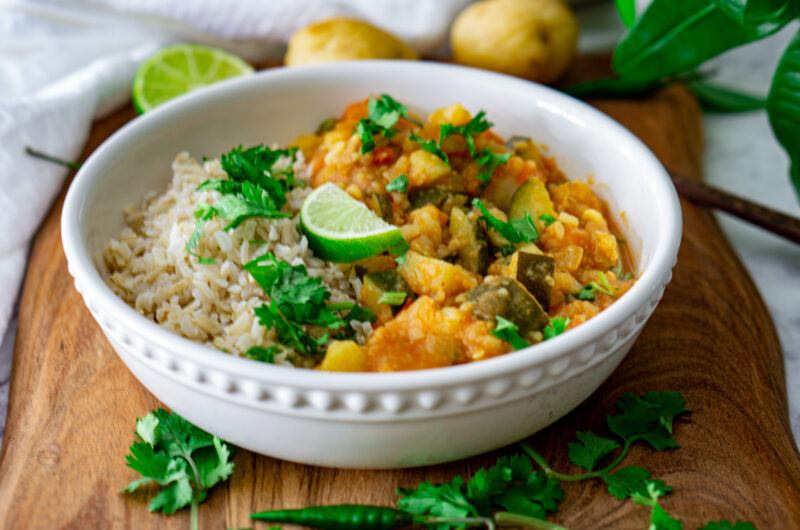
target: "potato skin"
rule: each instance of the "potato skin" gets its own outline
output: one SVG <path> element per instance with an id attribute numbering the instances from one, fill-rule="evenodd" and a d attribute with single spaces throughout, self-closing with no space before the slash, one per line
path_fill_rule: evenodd
<path id="1" fill-rule="evenodd" d="M 468 7 L 456 19 L 451 31 L 451 44 L 456 62 L 470 66 L 497 71 L 544 83 L 553 82 L 563 74 L 575 54 L 578 32 L 577 20 L 569 8 L 560 0 L 485 0 Z"/>
<path id="2" fill-rule="evenodd" d="M 344 18 L 334 18 L 312 24 L 295 32 L 289 40 L 285 63 L 288 66 L 362 59 L 418 59 L 417 54 L 402 41 L 380 29 L 362 21 Z"/>

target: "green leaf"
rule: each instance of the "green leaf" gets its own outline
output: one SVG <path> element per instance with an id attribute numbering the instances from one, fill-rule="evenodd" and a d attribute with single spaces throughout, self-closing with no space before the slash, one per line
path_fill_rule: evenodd
<path id="1" fill-rule="evenodd" d="M 450 163 L 448 156 L 441 148 L 439 144 L 432 140 L 425 140 L 419 136 L 412 133 L 409 138 L 414 141 L 418 143 L 423 150 L 430 152 L 439 157 L 449 165 Z"/>
<path id="2" fill-rule="evenodd" d="M 197 208 L 194 214 L 196 221 L 195 230 L 185 246 L 187 252 L 191 252 L 195 248 L 203 234 L 204 230 L 204 226 L 206 222 L 214 217 L 215 213 L 215 208 L 204 202 L 202 202 L 197 204 Z M 217 182 L 224 182 L 220 180 Z"/>
<path id="3" fill-rule="evenodd" d="M 778 30 L 783 25 L 783 21 L 753 26 L 743 26 L 724 13 L 717 0 L 654 0 L 620 43 L 614 53 L 613 68 L 618 75 L 631 81 L 653 81 L 692 70 L 707 60 L 737 46 L 765 37 Z"/>
<path id="4" fill-rule="evenodd" d="M 790 176 L 796 191 L 800 198 L 800 30 L 798 32 L 784 52 L 772 81 L 772 85 L 767 100 L 767 112 L 771 126 L 776 137 L 788 153 L 791 160 Z"/>
<path id="5" fill-rule="evenodd" d="M 732 523 L 728 521 L 721 521 L 717 522 L 709 522 L 698 530 L 756 530 L 756 528 L 751 522 L 737 521 L 736 523 Z"/>
<path id="6" fill-rule="evenodd" d="M 487 515 L 491 513 L 492 498 L 502 493 L 511 481 L 513 477 L 512 469 L 507 464 L 507 459 L 499 459 L 497 463 L 489 469 L 483 468 L 479 469 L 472 478 L 467 483 L 467 498 L 477 509 L 481 515 Z"/>
<path id="7" fill-rule="evenodd" d="M 513 244 L 527 242 L 535 241 L 540 237 L 529 213 L 522 218 L 505 222 L 492 215 L 485 206 L 479 199 L 475 198 L 472 203 L 473 206 L 481 211 L 482 215 L 479 219 L 484 221 L 488 227 L 491 227 Z"/>
<path id="8" fill-rule="evenodd" d="M 327 333 L 318 339 L 314 338 L 304 331 L 300 325 L 294 322 L 287 320 L 280 312 L 274 299 L 269 305 L 265 304 L 255 308 L 254 311 L 260 322 L 265 328 L 274 328 L 279 342 L 294 349 L 300 353 L 306 355 L 315 355 L 319 353 L 321 348 L 325 345 L 328 339 Z"/>
<path id="9" fill-rule="evenodd" d="M 544 340 L 548 340 L 565 332 L 567 327 L 570 322 L 570 318 L 558 317 L 554 317 L 550 319 L 550 323 L 542 330 L 543 332 Z"/>
<path id="10" fill-rule="evenodd" d="M 268 348 L 264 348 L 259 346 L 254 346 L 245 351 L 244 355 L 253 359 L 270 364 L 274 363 L 274 356 L 278 348 L 273 345 Z"/>
<path id="11" fill-rule="evenodd" d="M 136 425 L 136 434 L 145 442 L 154 447 L 160 440 L 160 431 L 158 428 L 159 422 L 153 413 L 150 413 L 137 420 Z"/>
<path id="12" fill-rule="evenodd" d="M 170 514 L 174 513 L 178 510 L 191 504 L 193 494 L 193 490 L 190 482 L 187 475 L 171 483 L 160 491 L 148 504 L 148 508 L 151 512 L 160 511 L 166 514 Z"/>
<path id="13" fill-rule="evenodd" d="M 333 129 L 338 121 L 338 118 L 334 117 L 331 117 L 326 119 L 320 123 L 315 131 L 315 135 L 321 135 Z"/>
<path id="14" fill-rule="evenodd" d="M 464 493 L 464 480 L 458 475 L 450 482 L 434 487 L 429 481 L 423 482 L 415 489 L 398 489 L 396 494 L 401 497 L 397 502 L 398 509 L 414 515 L 421 515 L 426 514 L 444 517 L 459 518 L 470 516 L 479 516 L 480 512 L 466 497 Z M 444 523 L 432 527 L 438 530 L 446 530 L 452 528 L 452 525 Z"/>
<path id="15" fill-rule="evenodd" d="M 661 450 L 678 447 L 677 443 L 672 439 L 672 421 L 675 416 L 686 412 L 684 400 L 678 392 L 650 392 L 640 397 L 630 393 L 623 394 L 617 404 L 621 414 L 614 416 L 606 416 L 609 429 L 628 443 L 641 438 L 646 441 L 656 449 Z"/>
<path id="16" fill-rule="evenodd" d="M 530 344 L 520 336 L 518 332 L 519 328 L 516 324 L 496 314 L 497 323 L 491 334 L 496 337 L 509 342 L 515 351 L 528 347 Z"/>
<path id="17" fill-rule="evenodd" d="M 386 185 L 385 190 L 388 192 L 406 192 L 409 182 L 409 180 L 406 174 L 401 174 Z"/>
<path id="18" fill-rule="evenodd" d="M 590 471 L 594 470 L 596 464 L 620 445 L 612 440 L 598 436 L 592 432 L 584 431 L 578 431 L 575 436 L 576 439 L 568 444 L 568 455 L 570 460 L 574 465 L 585 468 Z"/>
<path id="19" fill-rule="evenodd" d="M 262 188 L 245 180 L 242 184 L 241 193 L 224 195 L 215 201 L 214 208 L 215 212 L 218 216 L 230 221 L 225 230 L 237 227 L 247 219 L 252 217 L 275 218 L 287 218 L 292 216 L 281 212 L 279 208 Z"/>
<path id="20" fill-rule="evenodd" d="M 196 451 L 193 455 L 200 477 L 199 478 L 201 486 L 206 489 L 210 488 L 219 482 L 227 480 L 233 470 L 234 465 L 230 460 L 232 454 L 230 447 L 226 443 L 221 441 L 218 437 L 213 436 L 213 447 L 205 448 Z"/>
<path id="21" fill-rule="evenodd" d="M 468 147 L 471 156 L 475 158 L 476 152 L 474 142 L 474 136 L 479 134 L 489 129 L 493 124 L 485 119 L 485 111 L 482 110 L 466 124 L 463 126 L 456 126 L 450 123 L 440 124 L 440 141 L 439 146 L 448 137 L 453 134 L 458 134 L 464 137 Z"/>
<path id="22" fill-rule="evenodd" d="M 507 162 L 511 158 L 512 154 L 510 153 L 505 153 L 499 154 L 491 152 L 488 148 L 484 148 L 479 154 L 477 160 L 477 164 L 481 167 L 476 178 L 482 183 L 487 184 L 490 182 L 493 174 L 499 167 Z"/>
<path id="23" fill-rule="evenodd" d="M 615 0 L 617 10 L 623 23 L 626 27 L 630 27 L 634 24 L 636 17 L 636 4 L 635 0 Z"/>
<path id="24" fill-rule="evenodd" d="M 501 494 L 495 497 L 494 503 L 504 508 L 510 512 L 541 519 L 545 519 L 548 512 L 556 512 L 560 503 L 564 497 L 564 492 L 557 480 L 547 477 L 544 472 L 532 472 L 523 483 L 511 486 Z"/>
<path id="25" fill-rule="evenodd" d="M 546 214 L 543 214 L 539 215 L 539 219 L 543 222 L 546 227 L 550 226 L 552 224 L 558 220 L 555 217 L 550 214 L 544 213 Z"/>
<path id="26" fill-rule="evenodd" d="M 720 7 L 724 13 L 740 24 L 746 26 L 758 26 L 768 30 L 776 24 L 781 27 L 798 15 L 798 7 L 797 2 L 793 0 L 718 0 Z"/>
<path id="27" fill-rule="evenodd" d="M 385 93 L 378 98 L 370 98 L 368 105 L 368 115 L 370 120 L 377 125 L 385 129 L 389 129 L 393 127 L 400 118 L 408 115 L 408 109 Z"/>
<path id="28" fill-rule="evenodd" d="M 689 84 L 703 107 L 708 110 L 728 113 L 752 111 L 764 108 L 766 104 L 765 98 L 727 88 L 711 83 L 697 81 Z"/>
<path id="29" fill-rule="evenodd" d="M 651 521 L 650 530 L 683 530 L 683 523 L 679 520 L 674 518 L 665 511 L 659 504 L 653 507 L 651 514 Z"/>
<path id="30" fill-rule="evenodd" d="M 637 495 L 648 498 L 647 485 L 647 481 L 650 476 L 650 471 L 644 468 L 633 466 L 629 466 L 619 469 L 616 473 L 604 475 L 604 479 L 608 488 L 609 492 L 613 497 L 623 500 L 632 495 Z"/>
<path id="31" fill-rule="evenodd" d="M 259 188 L 269 197 L 269 203 L 274 205 L 275 209 L 280 210 L 286 202 L 286 192 L 294 182 L 290 164 L 288 168 L 283 170 L 275 170 L 274 165 L 281 159 L 285 157 L 293 159 L 297 149 L 279 150 L 272 150 L 262 145 L 256 146 L 243 150 L 241 145 L 220 157 L 221 168 L 227 173 L 229 179 L 233 181 L 246 182 Z M 292 176 L 290 180 L 275 178 L 279 176 L 283 177 Z"/>

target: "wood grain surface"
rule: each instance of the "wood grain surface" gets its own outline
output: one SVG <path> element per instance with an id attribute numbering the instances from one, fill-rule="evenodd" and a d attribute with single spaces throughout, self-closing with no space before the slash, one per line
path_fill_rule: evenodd
<path id="1" fill-rule="evenodd" d="M 558 470 L 571 472 L 565 446 L 577 430 L 600 429 L 621 393 L 669 390 L 681 391 L 693 413 L 676 422 L 675 433 L 682 448 L 661 453 L 635 446 L 625 464 L 645 466 L 675 489 L 661 504 L 691 530 L 712 519 L 751 520 L 759 529 L 800 529 L 800 460 L 789 429 L 781 352 L 773 325 L 755 288 L 709 212 L 684 202 L 684 237 L 674 275 L 662 301 L 627 358 L 593 396 L 566 417 L 529 440 Z M 123 462 L 133 434 L 135 420 L 160 404 L 137 382 L 113 351 L 72 286 L 61 245 L 59 220 L 63 193 L 36 236 L 23 293 L 12 375 L 9 417 L 0 462 L 0 528 L 97 528 L 168 529 L 189 528 L 189 510 L 169 517 L 147 513 L 147 493 L 121 494 L 118 490 L 136 476 Z M 235 470 L 229 482 L 214 489 L 199 511 L 202 529 L 249 528 L 251 511 L 326 503 L 372 503 L 392 505 L 396 487 L 413 487 L 423 480 L 445 481 L 457 474 L 469 475 L 513 448 L 445 465 L 400 471 L 353 471 L 317 468 L 285 462 L 240 450 L 235 454 Z M 703 141 L 700 112 L 691 94 L 674 86 L 644 100 L 594 103 L 642 138 L 671 170 L 700 178 Z M 601 482 L 568 483 L 560 512 L 551 519 L 572 529 L 643 529 L 648 527 L 648 510 L 610 497 Z M 129 107 L 95 124 L 86 153 L 135 115 Z"/>

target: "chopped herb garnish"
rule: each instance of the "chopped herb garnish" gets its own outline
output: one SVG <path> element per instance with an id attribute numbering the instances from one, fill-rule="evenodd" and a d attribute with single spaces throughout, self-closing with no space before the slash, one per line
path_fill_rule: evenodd
<path id="1" fill-rule="evenodd" d="M 512 254 L 516 251 L 516 247 L 513 245 L 503 245 L 500 247 L 500 251 L 503 256 L 508 256 Z"/>
<path id="2" fill-rule="evenodd" d="M 472 204 L 481 211 L 482 215 L 479 219 L 484 221 L 487 225 L 495 230 L 513 244 L 535 241 L 540 237 L 529 213 L 526 213 L 525 217 L 505 222 L 493 216 L 479 199 L 475 198 Z"/>
<path id="3" fill-rule="evenodd" d="M 404 254 L 395 257 L 395 261 L 398 266 L 402 265 L 405 261 L 406 257 L 406 253 L 402 253 Z"/>
<path id="4" fill-rule="evenodd" d="M 231 229 L 237 227 L 246 220 L 252 217 L 275 218 L 287 218 L 292 216 L 281 212 L 279 208 L 268 193 L 258 185 L 246 181 L 241 184 L 241 192 L 224 195 L 217 199 L 213 207 L 216 215 L 230 222 L 224 229 Z"/>
<path id="5" fill-rule="evenodd" d="M 474 141 L 474 135 L 477 135 L 489 129 L 493 124 L 485 119 L 485 111 L 482 110 L 464 126 L 456 126 L 450 123 L 440 125 L 440 145 L 448 137 L 454 134 L 458 134 L 463 136 L 467 144 L 471 157 L 476 157 L 476 151 Z"/>
<path id="6" fill-rule="evenodd" d="M 529 346 L 530 344 L 520 336 L 518 332 L 519 328 L 516 324 L 498 315 L 496 315 L 497 324 L 491 332 L 494 336 L 510 343 L 514 350 L 519 350 Z"/>
<path id="7" fill-rule="evenodd" d="M 260 245 L 265 244 L 268 242 L 264 240 L 250 240 L 249 239 L 248 244 L 253 245 Z"/>
<path id="8" fill-rule="evenodd" d="M 197 258 L 199 263 L 204 264 L 213 264 L 215 261 L 215 259 L 210 257 L 204 257 L 193 253 L 190 255 L 194 255 Z"/>
<path id="9" fill-rule="evenodd" d="M 595 300 L 596 296 L 595 292 L 595 288 L 596 282 L 591 282 L 591 283 L 583 287 L 581 291 L 577 294 L 577 299 L 587 301 L 591 301 Z"/>
<path id="10" fill-rule="evenodd" d="M 409 182 L 409 180 L 406 174 L 401 174 L 386 185 L 385 190 L 388 192 L 406 192 Z"/>
<path id="11" fill-rule="evenodd" d="M 277 346 L 273 345 L 268 348 L 264 348 L 259 346 L 254 346 L 245 351 L 244 355 L 253 359 L 263 362 L 273 364 L 275 354 L 278 350 Z"/>
<path id="12" fill-rule="evenodd" d="M 384 304 L 398 306 L 403 304 L 407 296 L 407 292 L 401 292 L 387 291 L 382 294 L 378 300 L 378 304 Z"/>
<path id="13" fill-rule="evenodd" d="M 321 349 L 327 342 L 329 337 L 327 333 L 316 339 L 304 331 L 299 324 L 288 320 L 281 314 L 275 301 L 272 301 L 269 305 L 265 304 L 255 308 L 254 311 L 260 322 L 265 328 L 274 328 L 279 342 L 298 351 L 299 353 L 307 355 L 315 355 L 321 353 Z"/>
<path id="14" fill-rule="evenodd" d="M 549 214 L 546 213 L 544 214 L 539 215 L 539 219 L 544 223 L 546 227 L 551 225 L 552 224 L 557 221 L 556 217 L 553 216 Z"/>
<path id="15" fill-rule="evenodd" d="M 615 266 L 611 270 L 615 275 L 619 279 L 623 281 L 627 281 L 633 278 L 633 274 L 629 272 L 625 272 L 623 266 L 621 258 L 619 258 Z"/>
<path id="16" fill-rule="evenodd" d="M 361 153 L 365 154 L 373 151 L 376 145 L 374 135 L 384 133 L 385 129 L 371 122 L 367 119 L 361 119 L 356 128 L 356 132 L 362 139 Z"/>
<path id="17" fill-rule="evenodd" d="M 414 141 L 418 143 L 423 150 L 430 152 L 442 159 L 445 163 L 449 165 L 450 163 L 448 156 L 440 147 L 441 139 L 438 145 L 436 141 L 430 140 L 425 140 L 419 136 L 412 133 L 409 138 Z"/>
<path id="18" fill-rule="evenodd" d="M 356 132 L 361 138 L 362 142 L 361 153 L 365 154 L 373 151 L 376 145 L 375 136 L 380 134 L 386 139 L 392 138 L 396 133 L 394 126 L 401 117 L 408 117 L 408 109 L 385 93 L 378 98 L 370 98 L 368 105 L 368 118 L 361 119 L 356 128 Z"/>
<path id="19" fill-rule="evenodd" d="M 491 152 L 487 147 L 479 153 L 477 162 L 481 169 L 479 171 L 476 178 L 484 184 L 488 184 L 491 180 L 494 171 L 507 162 L 511 158 L 512 154 L 510 153 L 499 154 Z"/>
<path id="20" fill-rule="evenodd" d="M 610 285 L 607 278 L 603 272 L 599 272 L 597 273 L 600 284 L 594 281 L 583 287 L 577 297 L 580 300 L 585 300 L 589 301 L 594 300 L 598 292 L 605 294 L 612 297 L 617 297 L 618 295 L 615 288 Z"/>
<path id="21" fill-rule="evenodd" d="M 550 319 L 550 323 L 543 329 L 543 335 L 545 340 L 550 339 L 563 333 L 567 330 L 566 329 L 570 322 L 570 318 L 559 317 L 555 317 Z"/>

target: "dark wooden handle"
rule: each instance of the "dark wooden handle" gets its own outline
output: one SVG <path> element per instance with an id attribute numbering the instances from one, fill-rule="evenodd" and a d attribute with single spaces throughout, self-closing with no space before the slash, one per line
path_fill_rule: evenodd
<path id="1" fill-rule="evenodd" d="M 800 219 L 789 216 L 713 187 L 674 172 L 668 171 L 679 194 L 697 205 L 716 208 L 749 222 L 794 242 L 800 244 Z"/>

